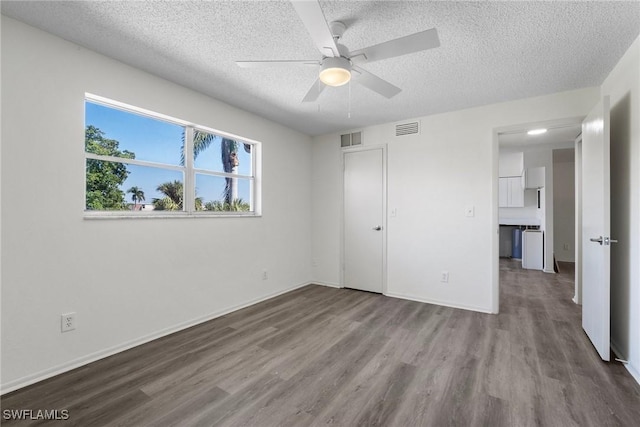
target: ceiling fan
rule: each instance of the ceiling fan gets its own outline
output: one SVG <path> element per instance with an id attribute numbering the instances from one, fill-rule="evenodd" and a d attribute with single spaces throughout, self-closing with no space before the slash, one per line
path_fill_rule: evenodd
<path id="1" fill-rule="evenodd" d="M 398 95 L 401 89 L 361 68 L 358 64 L 396 57 L 407 54 L 426 50 L 440 46 L 438 35 L 435 28 L 420 32 L 365 48 L 356 50 L 352 52 L 339 42 L 346 29 L 345 24 L 338 21 L 327 23 L 318 1 L 291 1 L 294 7 L 308 31 L 322 56 L 322 60 L 277 60 L 255 61 L 236 61 L 238 66 L 247 68 L 252 67 L 288 67 L 293 65 L 314 66 L 320 66 L 319 76 L 304 98 L 302 102 L 311 102 L 316 100 L 326 85 L 336 87 L 346 84 L 353 77 L 354 82 L 358 83 L 388 98 Z"/>

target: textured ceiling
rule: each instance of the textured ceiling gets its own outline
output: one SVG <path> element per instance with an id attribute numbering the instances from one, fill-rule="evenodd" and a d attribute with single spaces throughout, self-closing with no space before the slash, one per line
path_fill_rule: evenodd
<path id="1" fill-rule="evenodd" d="M 314 67 L 294 67 L 283 69 L 240 69 L 233 61 L 240 60 L 291 59 L 321 59 L 301 21 L 288 1 L 181 1 L 69 2 L 1 1 L 2 13 L 126 63 L 311 135 L 315 135 L 498 102 L 599 85 L 640 32 L 640 2 L 500 2 L 320 1 L 321 6 L 328 21 L 341 20 L 349 27 L 341 40 L 351 51 L 434 27 L 438 30 L 441 47 L 423 52 L 363 65 L 365 69 L 403 89 L 395 98 L 387 99 L 359 85 L 327 88 L 314 103 L 300 103 L 318 75 Z"/>

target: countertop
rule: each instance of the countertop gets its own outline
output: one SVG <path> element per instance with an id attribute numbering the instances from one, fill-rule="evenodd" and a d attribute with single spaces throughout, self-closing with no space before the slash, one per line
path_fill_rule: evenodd
<path id="1" fill-rule="evenodd" d="M 540 219 L 536 218 L 499 218 L 499 225 L 513 225 L 534 226 L 540 226 L 541 224 Z"/>

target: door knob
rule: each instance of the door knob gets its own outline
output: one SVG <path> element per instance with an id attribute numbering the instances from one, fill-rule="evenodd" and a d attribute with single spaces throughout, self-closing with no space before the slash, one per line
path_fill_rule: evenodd
<path id="1" fill-rule="evenodd" d="M 372 228 L 374 229 L 372 230 L 379 231 L 383 228 L 381 226 L 377 226 Z"/>
<path id="2" fill-rule="evenodd" d="M 604 245 L 603 244 L 607 246 L 611 244 L 612 243 L 618 243 L 618 240 L 612 239 L 609 237 L 604 237 L 600 236 L 597 238 L 590 238 L 590 241 L 599 243 L 600 245 Z"/>

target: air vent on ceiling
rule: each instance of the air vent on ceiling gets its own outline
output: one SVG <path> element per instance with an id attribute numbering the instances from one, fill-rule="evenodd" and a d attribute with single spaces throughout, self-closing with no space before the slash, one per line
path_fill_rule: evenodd
<path id="1" fill-rule="evenodd" d="M 397 136 L 401 136 L 415 134 L 419 134 L 420 129 L 419 126 L 419 122 L 412 122 L 408 123 L 396 124 L 395 135 Z"/>
<path id="2" fill-rule="evenodd" d="M 341 147 L 343 148 L 347 148 L 353 146 L 362 145 L 362 132 L 353 132 L 355 133 L 345 134 L 341 135 Z"/>

